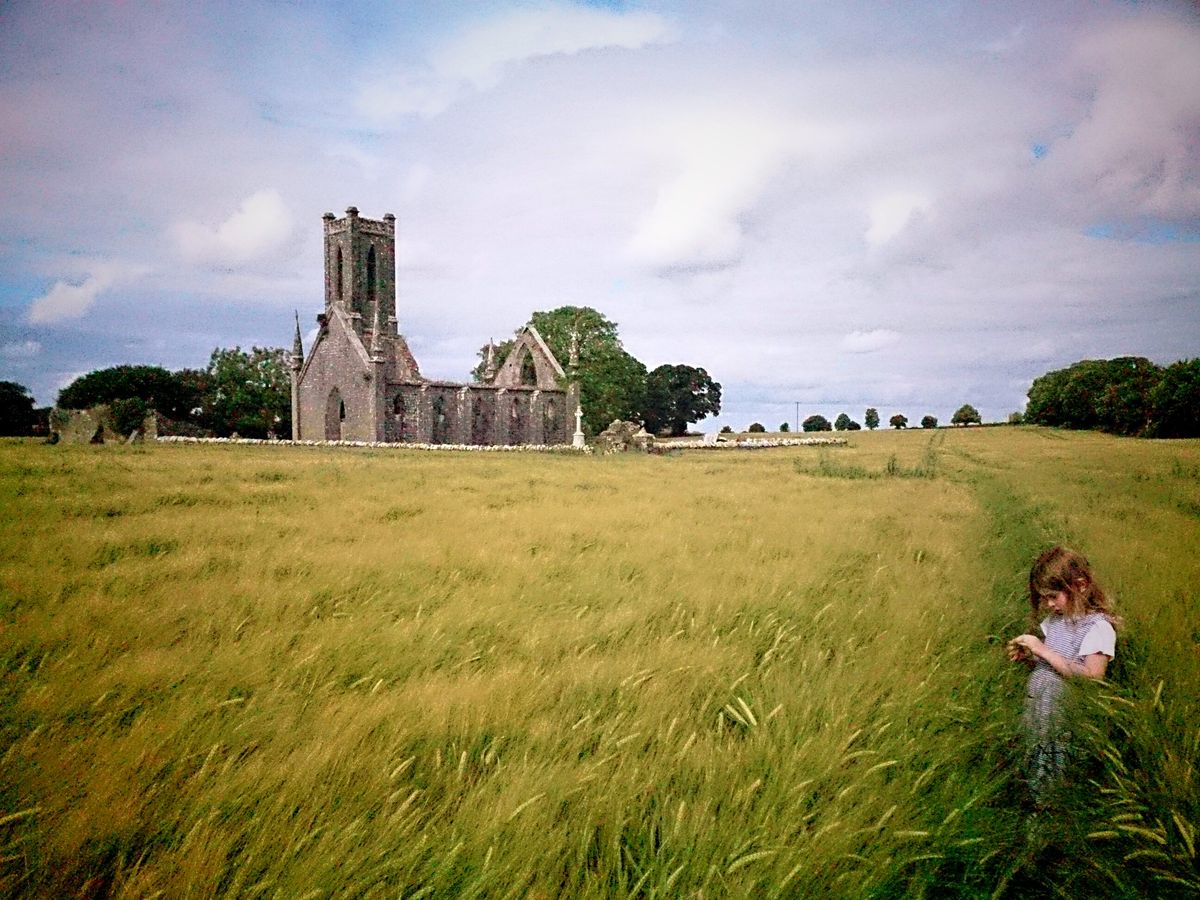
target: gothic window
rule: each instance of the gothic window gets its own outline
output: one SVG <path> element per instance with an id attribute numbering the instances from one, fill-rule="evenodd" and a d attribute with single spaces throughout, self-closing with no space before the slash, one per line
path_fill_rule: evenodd
<path id="1" fill-rule="evenodd" d="M 367 281 L 366 290 L 366 294 L 368 305 L 373 306 L 376 300 L 376 271 L 377 269 L 375 247 L 371 246 L 368 251 L 367 260 L 366 277 Z"/>
<path id="2" fill-rule="evenodd" d="M 531 353 L 527 351 L 522 359 L 521 370 L 521 385 L 538 386 L 536 366 Z"/>
<path id="3" fill-rule="evenodd" d="M 335 387 L 328 396 L 325 413 L 325 440 L 340 440 L 342 436 L 342 428 L 345 418 L 345 403 L 341 399 L 339 390 Z"/>
<path id="4" fill-rule="evenodd" d="M 436 444 L 446 443 L 448 434 L 448 422 L 446 411 L 445 398 L 440 395 L 435 397 L 432 402 L 432 442 Z"/>
<path id="5" fill-rule="evenodd" d="M 548 444 L 554 443 L 557 438 L 557 412 L 555 403 L 553 399 L 548 399 L 543 408 L 543 443 Z"/>
<path id="6" fill-rule="evenodd" d="M 343 290 L 344 280 L 343 257 L 341 248 L 339 244 L 336 253 L 336 278 L 334 292 L 335 300 L 340 303 L 343 299 L 344 295 Z"/>

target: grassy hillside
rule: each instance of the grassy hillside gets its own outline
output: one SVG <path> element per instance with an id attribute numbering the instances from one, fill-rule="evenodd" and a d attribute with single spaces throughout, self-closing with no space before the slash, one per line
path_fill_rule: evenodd
<path id="1" fill-rule="evenodd" d="M 1196 888 L 1197 762 L 1200 757 L 1200 442 L 1149 443 L 1090 434 L 1008 428 L 852 434 L 850 447 L 588 458 L 220 446 L 76 447 L 0 442 L 0 891 L 18 895 L 573 897 L 645 896 L 1190 895 Z M 1015 737 L 1024 676 L 1004 659 L 1003 640 L 1026 627 L 1024 577 L 1036 551 L 1057 541 L 1085 551 L 1127 618 L 1110 684 L 1083 691 L 1082 762 L 1058 809 L 1031 818 L 1021 810 Z"/>

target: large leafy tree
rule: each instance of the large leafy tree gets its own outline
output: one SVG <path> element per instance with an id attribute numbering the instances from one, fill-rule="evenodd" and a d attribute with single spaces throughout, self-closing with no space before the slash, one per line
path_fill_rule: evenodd
<path id="1" fill-rule="evenodd" d="M 90 372 L 78 378 L 58 393 L 58 406 L 67 409 L 83 409 L 102 404 L 136 400 L 146 409 L 152 409 L 171 419 L 186 419 L 193 408 L 199 405 L 200 396 L 195 384 L 161 367 L 144 365 L 121 365 Z"/>
<path id="2" fill-rule="evenodd" d="M 624 349 L 618 336 L 617 325 L 591 307 L 564 306 L 548 311 L 533 312 L 530 320 L 564 368 L 568 367 L 573 333 L 578 338 L 578 365 L 575 373 L 568 372 L 568 378 L 575 377 L 579 380 L 585 428 L 589 434 L 599 434 L 613 419 L 638 420 L 642 412 L 647 368 Z M 480 361 L 472 372 L 477 381 L 481 379 L 486 358 L 486 346 L 480 350 Z M 507 341 L 497 345 L 496 363 L 500 365 L 513 342 Z"/>
<path id="3" fill-rule="evenodd" d="M 880 418 L 877 409 L 873 408 L 866 408 L 864 422 L 868 430 L 875 430 L 880 425 Z"/>
<path id="4" fill-rule="evenodd" d="M 290 431 L 290 378 L 285 352 L 282 348 L 254 348 L 248 353 L 237 347 L 231 349 L 214 349 L 204 375 L 206 390 L 203 403 L 203 416 L 209 426 L 220 436 L 227 436 L 235 432 L 244 437 L 266 437 L 269 431 L 286 436 Z"/>
<path id="5" fill-rule="evenodd" d="M 1152 423 L 1151 430 L 1154 436 L 1176 438 L 1200 436 L 1200 359 L 1181 360 L 1165 368 L 1159 382 L 1150 393 Z"/>
<path id="6" fill-rule="evenodd" d="M 675 365 L 664 364 L 654 369 L 646 377 L 642 418 L 647 429 L 656 434 L 666 431 L 675 436 L 684 435 L 689 424 L 720 412 L 721 385 L 713 380 L 704 369 L 681 364 Z"/>
<path id="7" fill-rule="evenodd" d="M 25 436 L 30 435 L 35 418 L 34 409 L 34 400 L 26 386 L 10 381 L 0 381 L 0 436 Z"/>
<path id="8" fill-rule="evenodd" d="M 959 425 L 982 424 L 981 416 L 975 408 L 969 404 L 963 404 L 953 415 L 951 421 L 953 425 Z"/>
<path id="9" fill-rule="evenodd" d="M 902 414 L 893 414 L 889 420 L 889 425 L 895 429 L 903 429 L 907 428 L 908 421 L 907 417 Z"/>
<path id="10" fill-rule="evenodd" d="M 803 420 L 802 425 L 803 432 L 815 432 L 828 431 L 832 430 L 832 425 L 825 417 L 819 414 L 815 414 L 809 416 Z"/>
<path id="11" fill-rule="evenodd" d="M 852 420 L 850 418 L 847 413 L 843 412 L 836 417 L 834 424 L 834 428 L 839 431 L 848 430 Z"/>
<path id="12" fill-rule="evenodd" d="M 1162 378 L 1163 370 L 1143 357 L 1121 357 L 1109 360 L 1083 360 L 1065 369 L 1053 371 L 1035 379 L 1028 394 L 1026 420 L 1032 423 L 1078 429 L 1097 429 L 1128 435 L 1148 433 L 1152 411 L 1151 394 Z"/>

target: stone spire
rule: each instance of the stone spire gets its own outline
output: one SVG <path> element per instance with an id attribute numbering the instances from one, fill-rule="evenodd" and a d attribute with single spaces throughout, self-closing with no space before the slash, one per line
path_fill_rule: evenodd
<path id="1" fill-rule="evenodd" d="M 299 369 L 303 362 L 304 355 L 300 327 L 298 317 L 298 312 L 294 310 L 295 320 L 295 328 L 293 345 L 291 357 L 291 361 L 293 369 Z"/>
<path id="2" fill-rule="evenodd" d="M 484 371 L 484 380 L 489 383 L 496 377 L 495 347 L 493 339 L 489 338 L 489 342 L 487 348 L 486 359 Z"/>

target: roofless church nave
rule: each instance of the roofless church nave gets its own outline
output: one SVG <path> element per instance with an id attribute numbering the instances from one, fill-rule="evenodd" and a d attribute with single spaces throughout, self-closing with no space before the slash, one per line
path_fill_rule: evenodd
<path id="1" fill-rule="evenodd" d="M 292 358 L 292 407 L 293 439 L 490 445 L 521 444 L 563 444 L 571 441 L 578 390 L 535 328 L 527 326 L 518 334 L 514 348 L 498 368 L 490 354 L 483 382 L 465 384 L 424 378 L 399 328 L 396 304 L 395 216 L 387 213 L 381 221 L 361 217 L 354 206 L 340 219 L 324 214 L 325 301 L 316 340 L 305 358 L 297 319 Z"/>

